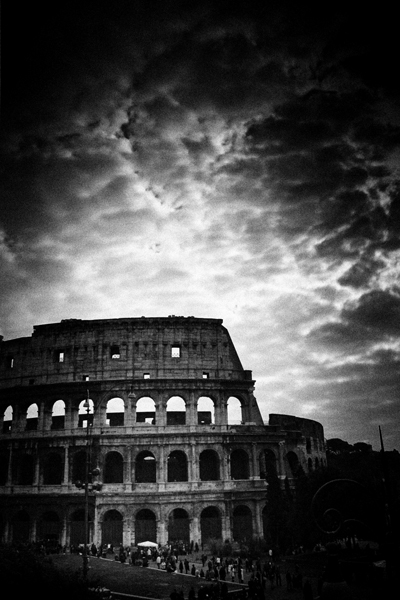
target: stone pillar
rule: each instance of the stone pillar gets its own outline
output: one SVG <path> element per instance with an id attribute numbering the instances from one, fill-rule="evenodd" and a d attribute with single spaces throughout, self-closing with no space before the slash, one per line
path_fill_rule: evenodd
<path id="1" fill-rule="evenodd" d="M 65 424 L 65 429 L 68 430 L 74 430 L 78 425 L 78 407 L 74 406 L 72 401 L 70 400 L 66 403 Z"/>
<path id="2" fill-rule="evenodd" d="M 46 431 L 46 428 L 50 428 L 47 424 L 47 414 L 46 406 L 44 401 L 39 402 L 38 412 L 39 410 L 38 419 L 38 431 Z"/>
<path id="3" fill-rule="evenodd" d="M 66 546 L 67 544 L 67 517 L 66 512 L 64 512 L 62 521 L 62 525 L 61 538 L 60 542 L 62 546 Z"/>
<path id="4" fill-rule="evenodd" d="M 137 403 L 137 399 L 136 395 L 130 395 L 129 398 L 129 403 L 130 421 L 130 425 L 134 428 L 136 425 L 136 415 Z"/>
<path id="5" fill-rule="evenodd" d="M 165 462 L 164 445 L 161 445 L 160 448 L 159 457 L 158 474 L 157 481 L 161 484 L 165 484 L 165 483 L 167 479 L 167 471 Z"/>
<path id="6" fill-rule="evenodd" d="M 189 400 L 187 404 L 187 412 L 186 410 L 187 418 L 187 422 L 186 424 L 190 426 L 196 426 L 198 421 L 197 416 L 197 400 L 195 394 L 193 390 L 189 391 Z"/>
<path id="7" fill-rule="evenodd" d="M 193 516 L 193 517 L 190 521 L 189 530 L 190 540 L 193 540 L 193 542 L 199 542 L 201 539 L 201 532 L 200 528 L 199 519 L 197 516 Z M 201 546 L 201 544 L 198 545 Z"/>
<path id="8" fill-rule="evenodd" d="M 166 545 L 166 544 L 168 540 L 168 529 L 164 512 L 160 506 L 160 517 L 158 521 L 157 522 L 157 542 L 162 545 Z"/>
<path id="9" fill-rule="evenodd" d="M 167 400 L 167 396 L 159 391 L 157 402 L 156 400 L 156 423 L 158 426 L 165 427 L 167 423 L 166 406 Z"/>
<path id="10" fill-rule="evenodd" d="M 7 485 L 11 485 L 13 484 L 12 477 L 12 472 L 13 452 L 13 448 L 11 444 L 9 454 L 9 461 L 7 473 L 7 479 L 6 483 Z"/>
<path id="11" fill-rule="evenodd" d="M 230 515 L 231 511 L 231 502 L 226 500 L 225 505 L 225 511 L 223 515 L 222 516 L 222 532 L 223 540 L 229 539 L 232 543 L 231 517 Z"/>
<path id="12" fill-rule="evenodd" d="M 136 400 L 134 396 L 129 394 L 125 397 L 124 395 L 124 407 L 125 405 L 124 423 L 125 427 L 132 427 L 135 425 L 136 415 L 133 414 L 133 405 L 136 409 Z M 132 418 L 135 416 L 135 419 Z M 135 405 L 134 403 L 135 400 Z"/>
<path id="13" fill-rule="evenodd" d="M 126 451 L 127 452 L 126 457 L 126 464 L 125 481 L 128 488 L 132 485 L 132 448 L 131 446 L 127 446 Z"/>
<path id="14" fill-rule="evenodd" d="M 230 479 L 230 462 L 228 450 L 223 445 L 222 450 L 222 456 L 221 460 L 222 466 L 222 479 L 225 481 Z"/>
<path id="15" fill-rule="evenodd" d="M 64 449 L 64 468 L 63 481 L 63 485 L 68 485 L 69 483 L 69 448 L 67 445 Z"/>
<path id="16" fill-rule="evenodd" d="M 35 516 L 31 523 L 31 528 L 29 536 L 30 541 L 36 541 L 37 537 L 37 516 Z"/>
<path id="17" fill-rule="evenodd" d="M 261 511 L 261 507 L 259 502 L 256 502 L 255 505 L 254 525 L 254 531 L 256 535 L 257 538 L 262 538 L 263 536 L 263 525 Z"/>
<path id="18" fill-rule="evenodd" d="M 221 393 L 220 396 L 220 424 L 223 425 L 227 425 L 228 423 L 228 413 L 227 408 L 228 402 L 228 398 L 226 398 L 225 394 Z"/>
<path id="19" fill-rule="evenodd" d="M 284 478 L 285 476 L 286 478 L 286 473 L 284 457 L 285 442 L 280 440 L 279 444 L 278 449 L 279 473 L 279 475 Z"/>
<path id="20" fill-rule="evenodd" d="M 39 484 L 39 476 L 40 472 L 39 467 L 39 454 L 36 454 L 36 456 L 34 456 L 34 471 L 33 484 L 34 486 L 38 486 Z"/>
<path id="21" fill-rule="evenodd" d="M 252 443 L 252 454 L 251 467 L 251 471 L 252 471 L 250 475 L 254 478 L 259 478 L 259 473 L 257 461 L 257 445 L 256 443 Z"/>
<path id="22" fill-rule="evenodd" d="M 189 460 L 190 464 L 189 473 L 189 482 L 199 482 L 199 467 L 198 463 L 199 459 L 198 453 L 196 451 L 196 447 L 194 442 L 191 442 L 190 447 L 190 453 Z"/>

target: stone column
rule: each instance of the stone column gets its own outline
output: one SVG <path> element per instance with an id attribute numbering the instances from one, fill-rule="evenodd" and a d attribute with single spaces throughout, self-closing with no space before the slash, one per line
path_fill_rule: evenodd
<path id="1" fill-rule="evenodd" d="M 190 463 L 189 476 L 189 482 L 199 482 L 199 467 L 198 463 L 199 459 L 198 453 L 196 451 L 196 447 L 194 442 L 191 442 L 190 447 L 190 454 L 189 459 Z"/>
<path id="2" fill-rule="evenodd" d="M 62 522 L 61 540 L 60 542 L 62 546 L 66 546 L 67 544 L 67 517 L 66 512 L 64 512 Z"/>
<path id="3" fill-rule="evenodd" d="M 223 515 L 222 516 L 222 532 L 223 540 L 228 539 L 232 541 L 231 518 L 230 514 L 231 512 L 231 503 L 229 500 L 225 502 L 225 511 Z"/>
<path id="4" fill-rule="evenodd" d="M 157 425 L 162 427 L 166 426 L 167 422 L 166 408 L 167 396 L 161 392 L 158 393 L 158 398 L 156 402 L 156 423 Z"/>
<path id="5" fill-rule="evenodd" d="M 284 440 L 279 442 L 278 451 L 279 470 L 279 474 L 283 479 L 286 475 L 286 471 L 285 467 L 284 454 L 285 444 Z"/>
<path id="6" fill-rule="evenodd" d="M 66 403 L 65 424 L 65 429 L 68 430 L 73 430 L 77 428 L 78 422 L 78 407 L 74 406 L 72 400 L 70 400 Z"/>
<path id="7" fill-rule="evenodd" d="M 221 392 L 220 397 L 220 425 L 227 425 L 228 423 L 228 413 L 227 409 L 228 399 L 225 395 L 225 394 Z"/>
<path id="8" fill-rule="evenodd" d="M 44 401 L 40 401 L 38 409 L 39 411 L 38 418 L 39 416 L 38 423 L 38 431 L 45 431 L 47 427 L 50 428 L 47 424 L 47 415 L 48 411 L 46 410 L 46 406 Z"/>
<path id="9" fill-rule="evenodd" d="M 263 537 L 263 527 L 260 503 L 256 501 L 255 506 L 255 510 L 254 521 L 255 527 L 254 531 L 255 531 L 257 537 L 259 538 Z"/>
<path id="10" fill-rule="evenodd" d="M 167 479 L 167 471 L 165 463 L 165 458 L 164 445 L 161 445 L 160 448 L 159 455 L 158 474 L 157 481 L 160 482 L 158 483 L 163 485 L 163 489 L 164 489 L 164 485 Z"/>
<path id="11" fill-rule="evenodd" d="M 126 487 L 129 488 L 132 486 L 132 448 L 131 446 L 127 446 L 126 451 L 126 466 L 125 479 Z"/>
<path id="12" fill-rule="evenodd" d="M 257 445 L 256 443 L 252 443 L 252 459 L 251 463 L 252 463 L 251 471 L 251 476 L 254 478 L 259 478 L 259 474 L 257 462 Z"/>
<path id="13" fill-rule="evenodd" d="M 190 540 L 193 540 L 194 544 L 195 542 L 199 542 L 201 541 L 201 532 L 199 524 L 199 519 L 197 516 L 193 516 L 193 517 L 190 521 L 189 530 Z M 201 546 L 200 542 L 199 546 Z"/>
<path id="14" fill-rule="evenodd" d="M 132 395 L 128 394 L 124 399 L 125 410 L 124 421 L 124 425 L 129 428 L 135 426 L 136 416 L 136 398 Z M 134 413 L 135 410 L 135 415 Z"/>
<path id="15" fill-rule="evenodd" d="M 9 461 L 7 473 L 7 479 L 6 483 L 7 485 L 11 485 L 13 484 L 12 477 L 12 472 L 13 452 L 13 448 L 11 444 L 9 454 Z"/>
<path id="16" fill-rule="evenodd" d="M 39 454 L 36 454 L 36 456 L 34 456 L 34 471 L 33 484 L 34 486 L 38 486 L 39 484 L 39 472 L 40 474 L 39 467 Z"/>
<path id="17" fill-rule="evenodd" d="M 197 403 L 195 394 L 193 390 L 189 391 L 189 400 L 187 406 L 187 422 L 186 424 L 190 426 L 196 426 L 197 424 Z"/>
<path id="18" fill-rule="evenodd" d="M 221 459 L 222 471 L 222 479 L 226 481 L 230 479 L 229 464 L 229 458 L 228 449 L 223 446 L 222 447 L 222 455 Z"/>
<path id="19" fill-rule="evenodd" d="M 64 468 L 63 481 L 63 485 L 68 485 L 69 483 L 69 448 L 67 445 L 64 449 Z"/>

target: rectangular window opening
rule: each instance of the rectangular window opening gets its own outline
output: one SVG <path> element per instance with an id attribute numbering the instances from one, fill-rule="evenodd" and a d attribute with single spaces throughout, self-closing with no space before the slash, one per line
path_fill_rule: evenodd
<path id="1" fill-rule="evenodd" d="M 65 358 L 65 355 L 63 351 L 60 351 L 58 354 L 58 361 L 59 363 L 63 363 Z"/>
<path id="2" fill-rule="evenodd" d="M 111 359 L 116 360 L 120 359 L 120 350 L 118 345 L 113 345 L 110 347 L 110 351 Z"/>
<path id="3" fill-rule="evenodd" d="M 144 373 L 143 376 L 144 379 L 150 379 L 150 373 Z"/>
<path id="4" fill-rule="evenodd" d="M 205 379 L 209 378 L 209 373 L 207 372 L 203 372 L 203 378 Z"/>
<path id="5" fill-rule="evenodd" d="M 171 349 L 171 357 L 174 358 L 180 358 L 181 354 L 181 350 L 180 346 L 172 346 Z"/>

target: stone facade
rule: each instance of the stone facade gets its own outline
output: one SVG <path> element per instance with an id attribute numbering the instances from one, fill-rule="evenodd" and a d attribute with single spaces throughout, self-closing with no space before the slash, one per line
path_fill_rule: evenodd
<path id="1" fill-rule="evenodd" d="M 2 419 L 0 438 L 0 532 L 2 541 L 52 539 L 63 545 L 84 543 L 86 514 L 89 521 L 89 542 L 129 545 L 148 540 L 163 544 L 176 541 L 203 543 L 212 538 L 242 541 L 265 536 L 266 463 L 272 461 L 280 478 L 293 480 L 299 466 L 309 470 L 325 464 L 324 428 L 317 422 L 285 415 L 270 415 L 269 425 L 264 424 L 255 396 L 251 371 L 244 370 L 229 334 L 221 320 L 171 316 L 164 318 L 137 318 L 98 320 L 65 320 L 60 323 L 35 326 L 32 336 L 0 342 L 0 414 Z"/>

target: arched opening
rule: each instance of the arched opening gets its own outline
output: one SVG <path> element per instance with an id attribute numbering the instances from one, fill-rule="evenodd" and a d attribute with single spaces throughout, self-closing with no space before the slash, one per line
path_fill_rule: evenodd
<path id="1" fill-rule="evenodd" d="M 185 425 L 186 421 L 186 406 L 185 402 L 182 397 L 176 396 L 172 396 L 167 402 L 167 409 L 166 407 L 167 415 L 167 425 Z"/>
<path id="2" fill-rule="evenodd" d="M 4 450 L 0 450 L 0 485 L 3 486 L 7 484 L 8 479 L 9 457 L 9 451 Z"/>
<path id="3" fill-rule="evenodd" d="M 242 404 L 240 400 L 236 397 L 229 397 L 227 404 L 227 421 L 228 425 L 237 425 L 243 423 Z"/>
<path id="4" fill-rule="evenodd" d="M 190 540 L 189 523 L 188 513 L 183 509 L 178 508 L 173 510 L 169 516 L 168 527 L 168 538 L 170 543 L 178 545 L 181 544 L 189 544 Z"/>
<path id="5" fill-rule="evenodd" d="M 32 485 L 34 477 L 34 462 L 32 454 L 22 454 L 16 462 L 17 467 L 17 471 L 14 480 L 17 485 Z"/>
<path id="6" fill-rule="evenodd" d="M 137 401 L 136 410 L 136 423 L 146 423 L 151 425 L 156 423 L 156 409 L 154 400 L 150 397 L 142 397 Z"/>
<path id="7" fill-rule="evenodd" d="M 307 460 L 308 466 L 308 471 L 311 472 L 313 471 L 313 463 L 311 458 L 308 458 L 308 462 Z"/>
<path id="8" fill-rule="evenodd" d="M 293 477 L 297 477 L 299 474 L 299 468 L 300 468 L 298 456 L 293 451 L 289 451 L 286 456 L 287 461 L 292 478 Z"/>
<path id="9" fill-rule="evenodd" d="M 45 456 L 43 463 L 43 485 L 59 485 L 62 483 L 63 469 L 63 463 L 61 455 L 58 453 L 52 452 Z"/>
<path id="10" fill-rule="evenodd" d="M 120 512 L 113 509 L 106 512 L 102 524 L 102 544 L 111 544 L 114 546 L 121 545 L 123 540 L 123 518 Z"/>
<path id="11" fill-rule="evenodd" d="M 51 430 L 60 430 L 64 429 L 65 425 L 65 410 L 66 412 L 65 403 L 63 400 L 58 400 L 53 404 L 52 411 L 52 417 Z"/>
<path id="12" fill-rule="evenodd" d="M 38 406 L 35 402 L 28 407 L 26 415 L 26 430 L 29 431 L 34 431 L 38 429 L 39 411 Z"/>
<path id="13" fill-rule="evenodd" d="M 88 426 L 92 426 L 93 424 L 94 405 L 93 400 L 89 399 L 87 400 L 85 399 L 80 402 L 78 409 L 78 428 L 87 428 Z M 89 406 L 86 406 L 88 402 Z"/>
<path id="14" fill-rule="evenodd" d="M 200 397 L 197 402 L 197 406 L 198 424 L 201 425 L 207 425 L 215 423 L 215 407 L 214 402 L 211 398 L 207 397 Z"/>
<path id="15" fill-rule="evenodd" d="M 125 408 L 123 398 L 116 397 L 108 400 L 106 408 L 106 424 L 111 427 L 124 426 L 124 414 Z"/>
<path id="16" fill-rule="evenodd" d="M 201 533 L 201 537 L 202 543 L 207 543 L 211 539 L 222 539 L 222 522 L 220 512 L 216 507 L 211 506 L 206 508 L 201 512 L 200 521 Z"/>
<path id="17" fill-rule="evenodd" d="M 168 482 L 179 482 L 188 481 L 187 457 L 183 451 L 176 450 L 172 452 L 168 457 L 167 464 L 167 478 Z"/>
<path id="18" fill-rule="evenodd" d="M 72 513 L 71 517 L 70 526 L 70 544 L 73 546 L 77 546 L 82 545 L 86 543 L 85 536 L 85 513 L 84 509 L 78 509 Z M 93 539 L 93 524 L 90 513 L 88 515 L 88 521 L 89 539 Z"/>
<path id="19" fill-rule="evenodd" d="M 7 433 L 11 431 L 12 427 L 13 413 L 13 409 L 11 405 L 6 408 L 6 409 L 3 416 L 3 433 Z"/>
<path id="20" fill-rule="evenodd" d="M 74 483 L 81 482 L 85 482 L 86 472 L 86 450 L 82 450 L 74 453 L 72 463 L 72 482 Z"/>
<path id="21" fill-rule="evenodd" d="M 14 543 L 22 542 L 26 542 L 30 541 L 30 518 L 27 512 L 23 510 L 21 510 L 13 517 L 12 522 L 12 538 Z"/>
<path id="22" fill-rule="evenodd" d="M 216 481 L 220 479 L 219 457 L 217 453 L 213 450 L 204 450 L 200 455 L 199 462 L 200 460 L 200 481 Z"/>
<path id="23" fill-rule="evenodd" d="M 265 479 L 269 475 L 277 475 L 276 457 L 274 453 L 271 449 L 267 449 L 260 453 L 259 462 L 260 478 Z"/>
<path id="24" fill-rule="evenodd" d="M 242 449 L 235 449 L 231 454 L 230 460 L 231 468 L 231 479 L 239 480 L 240 479 L 249 479 L 249 458 L 247 453 Z"/>
<path id="25" fill-rule="evenodd" d="M 46 511 L 42 516 L 38 524 L 38 531 L 39 539 L 45 542 L 53 541 L 60 542 L 61 523 L 58 515 L 55 511 Z"/>
<path id="26" fill-rule="evenodd" d="M 156 461 L 154 456 L 151 452 L 147 451 L 143 451 L 138 454 L 136 458 L 135 467 L 135 481 L 138 483 L 152 483 L 156 482 Z"/>
<path id="27" fill-rule="evenodd" d="M 250 509 L 246 505 L 242 505 L 235 508 L 233 512 L 233 539 L 236 541 L 241 541 L 243 542 L 252 540 L 253 529 L 252 520 L 252 515 Z"/>
<path id="28" fill-rule="evenodd" d="M 136 545 L 139 543 L 146 541 L 157 542 L 156 529 L 156 516 L 151 510 L 147 509 L 142 509 L 137 513 L 135 521 L 135 541 Z"/>
<path id="29" fill-rule="evenodd" d="M 105 458 L 104 475 L 104 483 L 123 483 L 123 457 L 119 452 L 113 451 L 107 454 Z"/>
<path id="30" fill-rule="evenodd" d="M 315 469 L 318 470 L 319 468 L 319 460 L 316 456 L 315 461 Z"/>

